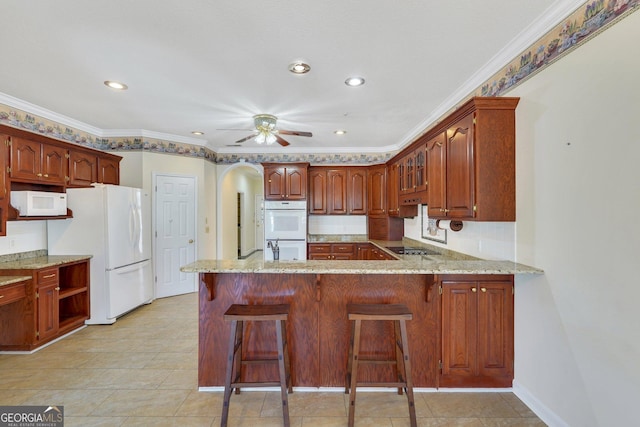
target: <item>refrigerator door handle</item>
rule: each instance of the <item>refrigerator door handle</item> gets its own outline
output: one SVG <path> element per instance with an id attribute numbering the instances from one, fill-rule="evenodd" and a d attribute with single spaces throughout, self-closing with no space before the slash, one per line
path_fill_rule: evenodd
<path id="1" fill-rule="evenodd" d="M 118 274 L 124 274 L 140 269 L 148 264 L 149 264 L 149 260 L 144 260 L 144 261 L 119 267 L 113 269 L 109 269 L 106 271 L 111 271 Z"/>

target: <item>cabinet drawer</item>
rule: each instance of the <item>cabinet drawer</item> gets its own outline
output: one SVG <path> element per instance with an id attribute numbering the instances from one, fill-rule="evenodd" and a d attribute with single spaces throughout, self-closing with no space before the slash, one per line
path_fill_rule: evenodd
<path id="1" fill-rule="evenodd" d="M 58 283 L 59 281 L 59 275 L 58 268 L 49 268 L 51 269 L 46 269 L 38 271 L 36 279 L 38 285 Z"/>
<path id="2" fill-rule="evenodd" d="M 353 253 L 354 251 L 354 244 L 333 244 L 332 247 L 332 252 L 337 253 Z"/>
<path id="3" fill-rule="evenodd" d="M 5 305 L 26 297 L 26 282 L 22 282 L 20 283 L 13 284 L 0 287 L 0 305 Z"/>
<path id="4" fill-rule="evenodd" d="M 331 253 L 331 245 L 329 244 L 310 244 L 308 248 L 309 248 L 309 253 L 318 254 L 327 254 Z"/>

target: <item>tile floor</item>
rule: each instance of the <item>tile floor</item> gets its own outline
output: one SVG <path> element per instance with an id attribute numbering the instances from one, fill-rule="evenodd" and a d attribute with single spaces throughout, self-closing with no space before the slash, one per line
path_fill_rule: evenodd
<path id="1" fill-rule="evenodd" d="M 64 405 L 66 427 L 81 426 L 218 426 L 223 392 L 198 392 L 197 387 L 197 294 L 188 294 L 175 297 L 160 299 L 121 318 L 113 325 L 90 326 L 33 354 L 27 355 L 0 355 L 0 405 Z M 416 410 L 419 426 L 545 426 L 513 393 L 461 393 L 427 392 L 416 394 Z M 298 427 L 322 427 L 347 426 L 348 396 L 338 392 L 298 392 L 289 395 L 291 425 Z M 406 397 L 386 392 L 359 393 L 356 411 L 356 426 L 397 427 L 409 425 Z M 229 426 L 282 426 L 279 392 L 263 392 L 246 392 L 232 396 Z"/>

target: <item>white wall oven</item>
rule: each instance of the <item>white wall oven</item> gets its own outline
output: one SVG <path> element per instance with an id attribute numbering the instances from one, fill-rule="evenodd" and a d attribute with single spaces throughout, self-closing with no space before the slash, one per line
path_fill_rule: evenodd
<path id="1" fill-rule="evenodd" d="M 265 201 L 265 211 L 264 232 L 265 236 L 264 255 L 265 260 L 270 261 L 275 259 L 284 260 L 305 260 L 307 256 L 306 244 L 307 240 L 307 201 Z"/>

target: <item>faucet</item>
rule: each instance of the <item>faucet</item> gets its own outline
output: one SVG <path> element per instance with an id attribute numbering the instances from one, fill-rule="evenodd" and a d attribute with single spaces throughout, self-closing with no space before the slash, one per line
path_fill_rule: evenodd
<path id="1" fill-rule="evenodd" d="M 273 259 L 275 260 L 279 260 L 279 252 L 278 239 L 276 239 L 274 245 L 273 241 L 269 240 L 267 243 L 267 247 L 272 249 L 273 255 Z"/>

